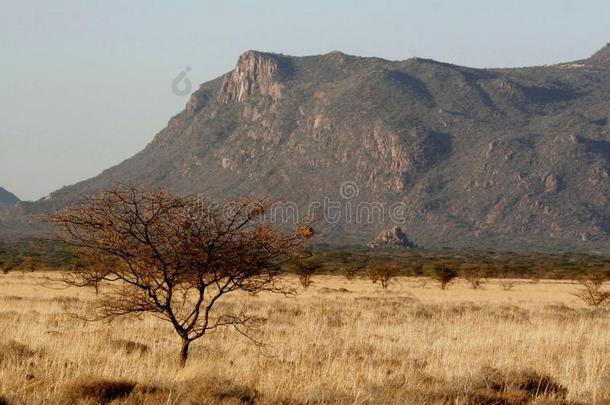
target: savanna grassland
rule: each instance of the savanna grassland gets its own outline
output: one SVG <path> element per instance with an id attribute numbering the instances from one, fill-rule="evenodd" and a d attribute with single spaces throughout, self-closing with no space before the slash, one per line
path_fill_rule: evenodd
<path id="1" fill-rule="evenodd" d="M 551 280 L 517 280 L 508 291 L 493 279 L 475 291 L 462 279 L 443 291 L 430 279 L 401 277 L 392 280 L 387 291 L 365 279 L 348 280 L 338 276 L 316 276 L 311 287 L 294 296 L 227 294 L 218 310 L 243 307 L 263 320 L 256 338 L 266 343 L 261 348 L 231 329 L 220 330 L 194 342 L 186 368 L 177 367 L 179 341 L 168 324 L 152 317 L 91 323 L 78 317 L 87 315 L 97 299 L 93 289 L 68 289 L 47 279 L 51 273 L 11 272 L 0 277 L 0 403 L 14 404 L 105 403 L 155 403 L 178 404 L 220 403 L 348 404 L 357 403 L 445 403 L 449 404 L 610 403 L 610 310 L 589 308 L 571 294 L 579 288 L 575 282 Z"/>

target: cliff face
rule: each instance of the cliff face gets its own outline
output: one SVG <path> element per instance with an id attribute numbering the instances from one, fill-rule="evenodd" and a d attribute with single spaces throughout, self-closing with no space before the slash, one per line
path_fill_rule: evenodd
<path id="1" fill-rule="evenodd" d="M 270 96 L 273 100 L 281 98 L 283 86 L 277 81 L 281 77 L 280 66 L 281 62 L 280 57 L 270 54 L 263 54 L 252 51 L 248 51 L 240 56 L 235 69 L 224 78 L 218 97 L 219 102 L 225 104 L 233 101 L 240 102 L 255 94 L 261 96 Z"/>
<path id="2" fill-rule="evenodd" d="M 591 249 L 607 247 L 610 239 L 610 62 L 610 47 L 605 47 L 589 59 L 550 66 L 514 69 L 474 69 L 422 59 L 395 61 L 350 56 L 337 52 L 319 56 L 295 57 L 251 51 L 242 54 L 232 72 L 204 84 L 193 94 L 184 111 L 178 113 L 142 152 L 94 178 L 52 193 L 49 198 L 26 208 L 33 213 L 63 206 L 79 194 L 93 192 L 118 180 L 170 188 L 183 194 L 204 191 L 215 199 L 242 194 L 266 195 L 285 202 L 292 202 L 304 212 L 313 203 L 336 202 L 353 207 L 375 204 L 384 207 L 381 216 L 366 221 L 355 211 L 334 221 L 324 221 L 322 209 L 317 212 L 322 239 L 335 244 L 364 243 L 382 230 L 398 224 L 419 246 L 436 247 Z M 390 212 L 397 204 L 401 208 L 399 224 Z M 354 193 L 345 196 L 343 185 L 350 184 Z"/>

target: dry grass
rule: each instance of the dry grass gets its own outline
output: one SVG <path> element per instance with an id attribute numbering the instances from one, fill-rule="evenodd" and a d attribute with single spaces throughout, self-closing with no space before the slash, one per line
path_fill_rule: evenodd
<path id="1" fill-rule="evenodd" d="M 165 323 L 151 318 L 92 324 L 74 317 L 70 313 L 85 314 L 95 298 L 93 290 L 51 289 L 44 285 L 43 273 L 12 273 L 0 276 L 0 404 L 77 403 L 258 404 L 370 403 L 511 404 L 542 403 L 610 403 L 610 312 L 606 309 L 591 310 L 572 295 L 578 285 L 568 282 L 515 280 L 513 289 L 505 291 L 497 281 L 491 280 L 483 288 L 474 290 L 463 280 L 442 291 L 433 282 L 402 278 L 394 279 L 386 291 L 366 280 L 337 277 L 315 277 L 316 283 L 296 297 L 260 296 L 229 296 L 226 305 L 244 307 L 265 320 L 259 337 L 269 344 L 262 350 L 231 330 L 217 332 L 194 343 L 186 369 L 176 368 L 179 341 Z"/>

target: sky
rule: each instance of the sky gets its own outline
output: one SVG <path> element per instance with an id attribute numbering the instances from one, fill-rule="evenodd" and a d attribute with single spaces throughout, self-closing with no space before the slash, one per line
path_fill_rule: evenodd
<path id="1" fill-rule="evenodd" d="M 610 41 L 610 3 L 606 0 L 514 0 L 508 1 L 476 0 L 444 1 L 272 0 L 194 1 L 114 0 L 98 1 L 74 0 L 0 1 L 0 185 L 24 200 L 36 200 L 59 188 L 93 176 L 140 151 L 188 101 L 188 95 L 172 87 L 172 82 L 183 72 L 194 88 L 232 69 L 241 53 L 250 49 L 296 55 L 320 54 L 335 50 L 350 54 L 400 60 L 415 56 L 475 67 L 501 67 L 549 64 L 586 58 Z"/>

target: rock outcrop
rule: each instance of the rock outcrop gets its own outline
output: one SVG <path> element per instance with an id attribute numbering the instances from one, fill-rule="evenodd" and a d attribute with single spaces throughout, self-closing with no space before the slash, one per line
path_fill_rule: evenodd
<path id="1" fill-rule="evenodd" d="M 411 248 L 415 247 L 414 245 L 408 238 L 399 226 L 395 226 L 391 228 L 383 231 L 379 234 L 373 240 L 368 243 L 368 247 L 373 248 L 393 248 L 391 249 L 400 248 Z"/>
<path id="2" fill-rule="evenodd" d="M 248 51 L 241 55 L 234 70 L 225 77 L 218 95 L 218 99 L 220 103 L 227 103 L 233 101 L 240 102 L 254 94 L 271 96 L 274 99 L 279 99 L 282 95 L 283 86 L 279 81 L 283 74 L 288 73 L 282 70 L 282 62 L 287 63 L 283 59 L 281 55 L 270 54 L 252 51 Z"/>

